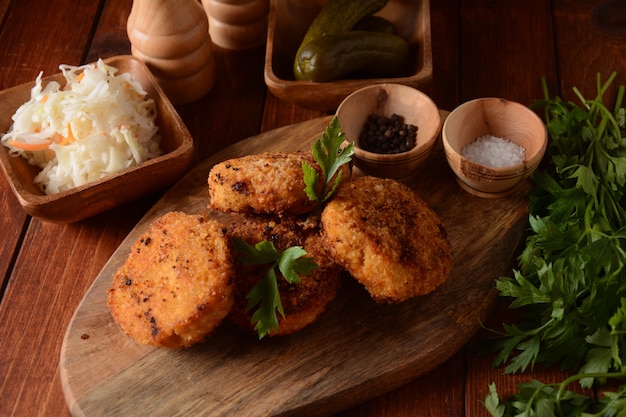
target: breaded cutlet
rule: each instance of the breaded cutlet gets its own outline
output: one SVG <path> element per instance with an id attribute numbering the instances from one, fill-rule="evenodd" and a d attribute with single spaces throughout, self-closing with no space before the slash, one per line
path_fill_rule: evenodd
<path id="1" fill-rule="evenodd" d="M 304 161 L 321 174 L 321 170 L 311 152 L 297 151 L 293 152 L 279 152 L 256 154 L 230 159 L 217 164 L 211 169 L 208 178 L 209 195 L 210 197 L 209 208 L 223 212 L 233 212 L 245 214 L 268 214 L 280 216 L 290 216 L 306 214 L 314 210 L 317 206 L 316 202 L 310 200 L 305 191 L 304 175 L 302 165 Z M 351 167 L 347 165 L 342 168 L 344 178 L 349 178 Z M 318 182 L 318 190 L 322 188 L 322 177 Z"/>
<path id="2" fill-rule="evenodd" d="M 318 221 L 291 217 L 287 218 L 279 218 L 275 216 L 248 215 L 235 222 L 229 227 L 228 234 L 233 237 L 237 237 L 252 245 L 264 240 L 272 242 L 280 252 L 292 246 L 302 246 L 307 253 L 306 257 L 312 257 L 319 267 L 307 275 L 300 275 L 300 284 L 289 284 L 278 271 L 278 285 L 285 316 L 278 315 L 279 329 L 270 333 L 269 336 L 287 335 L 298 331 L 312 323 L 321 315 L 331 301 L 335 298 L 341 282 L 341 274 L 343 270 L 331 257 L 320 233 Z M 235 302 L 231 315 L 232 321 L 239 326 L 248 329 L 255 328 L 251 322 L 252 312 L 245 312 L 246 296 L 258 281 L 267 273 L 269 265 L 246 265 L 236 261 Z"/>
<path id="3" fill-rule="evenodd" d="M 180 212 L 170 212 L 155 220 L 135 242 L 127 259 L 115 274 L 108 295 L 108 304 L 114 319 L 127 334 L 142 344 L 177 348 L 190 346 L 205 339 L 226 317 L 233 305 L 232 281 L 234 276 L 233 249 L 222 225 L 215 220 L 199 215 L 190 215 Z"/>
<path id="4" fill-rule="evenodd" d="M 394 180 L 363 176 L 342 183 L 333 198 L 324 208 L 321 218 L 322 227 L 326 242 L 336 259 L 358 281 L 363 284 L 374 300 L 381 302 L 401 302 L 413 297 L 430 293 L 448 278 L 452 263 L 451 248 L 443 223 L 437 214 L 410 188 Z"/>

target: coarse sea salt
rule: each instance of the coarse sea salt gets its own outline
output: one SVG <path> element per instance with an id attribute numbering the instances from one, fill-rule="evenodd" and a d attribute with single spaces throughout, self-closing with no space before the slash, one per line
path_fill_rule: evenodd
<path id="1" fill-rule="evenodd" d="M 495 168 L 507 167 L 523 163 L 525 156 L 525 148 L 509 140 L 491 135 L 486 135 L 478 138 L 473 142 L 463 147 L 461 152 L 462 156 L 476 163 Z"/>

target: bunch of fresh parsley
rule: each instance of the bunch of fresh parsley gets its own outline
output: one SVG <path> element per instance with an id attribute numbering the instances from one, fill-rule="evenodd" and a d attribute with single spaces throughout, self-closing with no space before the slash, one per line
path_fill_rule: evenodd
<path id="1" fill-rule="evenodd" d="M 610 109 L 604 105 L 603 98 L 615 77 L 615 72 L 603 84 L 599 74 L 597 80 L 598 95 L 589 101 L 574 87 L 580 105 L 557 98 L 550 100 L 544 80 L 544 99 L 535 105 L 545 110 L 546 125 L 550 139 L 545 166 L 532 177 L 536 185 L 530 196 L 530 232 L 519 260 L 519 269 L 513 271 L 513 277 L 503 277 L 496 281 L 501 296 L 512 298 L 511 308 L 524 308 L 525 322 L 519 325 L 506 325 L 495 345 L 499 353 L 494 361 L 495 366 L 507 363 L 505 373 L 523 371 L 537 363 L 549 365 L 560 364 L 563 369 L 575 369 L 576 374 L 560 383 L 548 385 L 537 381 L 519 385 L 519 393 L 507 401 L 500 400 L 494 385 L 484 403 L 493 416 L 626 416 L 626 386 L 622 385 L 616 392 L 604 393 L 601 399 L 596 401 L 568 390 L 568 384 L 578 381 L 582 387 L 590 387 L 610 379 L 626 377 L 626 202 L 624 194 L 626 183 L 626 164 L 625 111 L 622 105 L 624 87 L 618 87 L 615 106 Z"/>
<path id="2" fill-rule="evenodd" d="M 278 251 L 274 244 L 268 241 L 262 241 L 253 246 L 240 239 L 233 239 L 236 248 L 240 255 L 239 259 L 245 264 L 266 264 L 270 265 L 267 273 L 252 289 L 247 295 L 246 312 L 258 307 L 250 318 L 260 339 L 278 328 L 278 319 L 277 312 L 284 317 L 284 313 L 279 294 L 277 268 L 288 283 L 300 283 L 299 274 L 307 274 L 318 268 L 312 258 L 305 257 L 306 251 L 300 246 L 289 247 L 283 251 Z M 312 146 L 312 153 L 322 172 L 322 186 L 319 190 L 320 176 L 315 168 L 304 162 L 302 166 L 304 174 L 305 191 L 310 200 L 317 201 L 319 211 L 331 197 L 341 182 L 342 176 L 341 166 L 350 162 L 354 151 L 354 144 L 350 143 L 341 149 L 344 138 L 338 118 L 334 116 L 320 138 Z"/>

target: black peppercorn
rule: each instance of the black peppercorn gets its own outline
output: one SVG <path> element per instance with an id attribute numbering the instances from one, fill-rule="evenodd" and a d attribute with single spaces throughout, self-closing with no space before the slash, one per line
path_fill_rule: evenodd
<path id="1" fill-rule="evenodd" d="M 389 118 L 381 115 L 371 114 L 367 118 L 359 138 L 359 146 L 363 149 L 370 152 L 385 154 L 394 154 L 408 151 L 413 148 L 416 144 L 417 127 L 413 125 L 407 125 L 404 121 L 403 117 L 395 113 Z"/>

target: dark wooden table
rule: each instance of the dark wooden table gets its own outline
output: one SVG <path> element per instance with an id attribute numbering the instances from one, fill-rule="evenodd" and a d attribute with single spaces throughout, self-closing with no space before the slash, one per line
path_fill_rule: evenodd
<path id="1" fill-rule="evenodd" d="M 573 100 L 571 88 L 576 85 L 585 95 L 594 96 L 597 72 L 605 78 L 613 71 L 619 72 L 615 85 L 626 83 L 626 4 L 621 0 L 462 0 L 431 1 L 431 20 L 434 67 L 434 84 L 426 90 L 441 109 L 451 109 L 461 102 L 478 97 L 497 96 L 528 104 L 542 96 L 540 78 L 545 76 L 552 92 Z M 4 177 L 0 179 L 0 416 L 69 416 L 61 388 L 58 371 L 59 355 L 64 332 L 80 300 L 109 257 L 136 223 L 159 198 L 157 194 L 73 225 L 49 224 L 25 215 Z M 0 0 L 0 90 L 34 79 L 40 70 L 47 74 L 57 73 L 59 63 L 77 64 L 131 52 L 125 25 L 133 0 L 68 1 Z M 243 52 L 234 52 L 215 48 L 219 80 L 211 93 L 198 102 L 176 107 L 196 140 L 198 161 L 237 141 L 267 130 L 325 115 L 282 102 L 267 91 L 263 81 L 264 48 Z M 515 384 L 533 377 L 547 382 L 563 379 L 558 369 L 535 369 L 533 373 L 510 377 L 491 367 L 491 359 L 462 350 L 434 371 L 401 388 L 346 411 L 340 416 L 483 416 L 487 414 L 481 403 L 493 381 L 504 395 L 513 392 Z M 489 324 L 497 325 L 508 312 L 505 305 L 499 305 Z"/>

